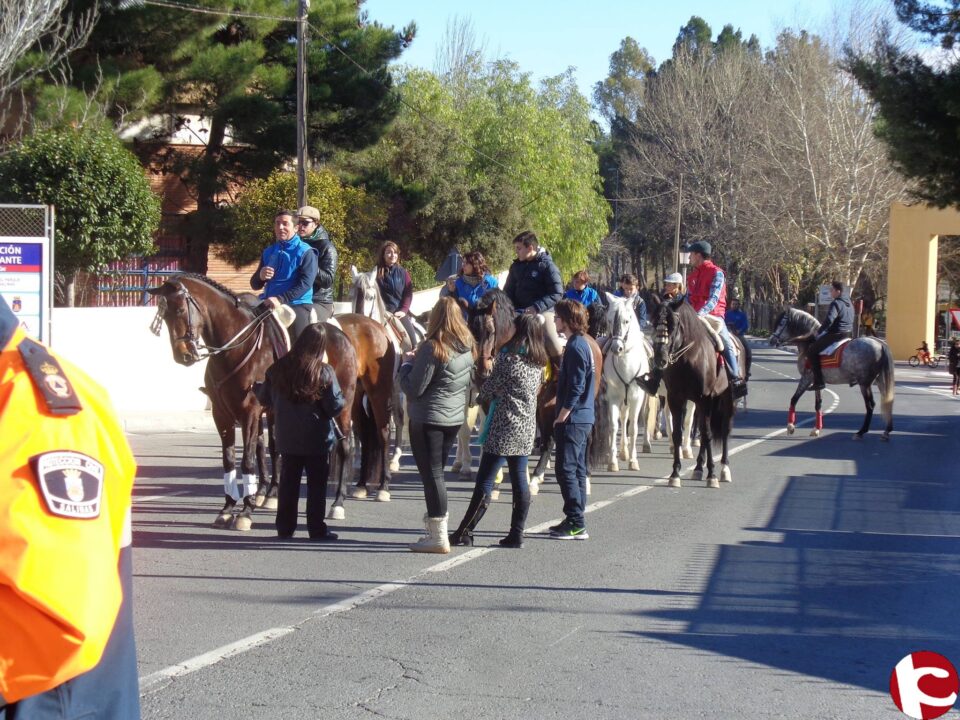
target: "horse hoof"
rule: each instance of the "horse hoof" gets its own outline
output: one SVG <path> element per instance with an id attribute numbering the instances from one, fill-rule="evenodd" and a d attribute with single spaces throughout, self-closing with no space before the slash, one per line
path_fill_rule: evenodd
<path id="1" fill-rule="evenodd" d="M 638 470 L 640 469 L 638 460 L 631 460 L 629 463 L 629 469 L 632 470 Z"/>
<path id="2" fill-rule="evenodd" d="M 701 481 L 703 478 L 703 469 L 694 469 L 691 474 L 691 480 L 697 482 Z"/>
<path id="3" fill-rule="evenodd" d="M 463 465 L 460 461 L 455 461 L 451 467 L 451 471 L 456 473 L 460 471 Z"/>
<path id="4" fill-rule="evenodd" d="M 669 480 L 669 486 L 674 488 L 678 488 L 682 487 L 681 480 L 679 476 L 672 476 Z"/>
<path id="5" fill-rule="evenodd" d="M 707 478 L 706 487 L 713 489 L 719 489 L 719 481 L 716 476 L 712 476 Z"/>
<path id="6" fill-rule="evenodd" d="M 389 468 L 391 473 L 395 473 L 400 471 L 400 464 L 398 460 L 395 460 L 390 462 Z"/>
<path id="7" fill-rule="evenodd" d="M 649 443 L 645 443 L 643 446 L 642 451 L 645 454 L 651 454 L 653 451 L 652 447 Z"/>
<path id="8" fill-rule="evenodd" d="M 684 459 L 693 459 L 694 455 L 691 447 L 681 447 L 681 457 Z"/>
<path id="9" fill-rule="evenodd" d="M 529 489 L 530 495 L 538 495 L 540 483 L 533 479 L 529 483 Z"/>
<path id="10" fill-rule="evenodd" d="M 864 436 L 863 435 L 862 433 L 855 433 L 852 439 L 857 440 L 862 440 Z"/>
<path id="11" fill-rule="evenodd" d="M 276 510 L 278 507 L 278 499 L 275 497 L 266 497 L 262 506 L 266 510 Z"/>
<path id="12" fill-rule="evenodd" d="M 628 460 L 629 458 L 629 454 L 627 450 L 623 448 L 620 451 L 619 455 L 619 459 L 624 460 Z"/>
<path id="13" fill-rule="evenodd" d="M 376 500 L 379 502 L 390 502 L 391 498 L 391 495 L 389 491 L 381 489 L 377 493 Z"/>
<path id="14" fill-rule="evenodd" d="M 263 507 L 266 501 L 266 495 L 258 493 L 255 496 L 254 503 L 255 507 L 259 508 Z"/>
<path id="15" fill-rule="evenodd" d="M 500 495 L 500 491 L 499 488 L 496 488 L 491 491 L 490 496 L 491 501 L 495 501 L 499 499 Z"/>
<path id="16" fill-rule="evenodd" d="M 367 489 L 361 486 L 359 487 L 355 487 L 351 492 L 351 497 L 358 499 L 365 499 L 368 495 Z"/>
<path id="17" fill-rule="evenodd" d="M 811 431 L 810 436 L 813 437 L 819 437 L 820 435 L 820 430 L 815 428 Z"/>
<path id="18" fill-rule="evenodd" d="M 472 470 L 468 467 L 459 470 L 458 478 L 465 480 L 473 480 L 473 474 Z"/>
<path id="19" fill-rule="evenodd" d="M 252 519 L 251 517 L 241 514 L 235 517 L 232 525 L 232 529 L 242 532 L 249 531 L 252 527 Z"/>
<path id="20" fill-rule="evenodd" d="M 618 472 L 619 470 L 619 464 L 616 462 L 612 462 L 608 464 L 608 471 L 613 472 Z"/>
<path id="21" fill-rule="evenodd" d="M 721 470 L 720 481 L 728 483 L 732 482 L 732 474 L 730 470 L 729 466 L 724 465 Z"/>
<path id="22" fill-rule="evenodd" d="M 341 506 L 332 506 L 327 516 L 327 519 L 336 520 L 345 520 L 345 509 Z"/>
<path id="23" fill-rule="evenodd" d="M 229 528 L 233 521 L 233 514 L 229 512 L 224 512 L 219 514 L 212 524 L 212 528 Z"/>
<path id="24" fill-rule="evenodd" d="M 795 426 L 792 422 L 787 425 L 787 434 L 791 435 L 793 434 L 795 430 Z"/>
<path id="25" fill-rule="evenodd" d="M 884 432 L 881 436 L 881 440 L 887 442 L 891 441 L 890 440 L 890 433 L 888 432 Z"/>

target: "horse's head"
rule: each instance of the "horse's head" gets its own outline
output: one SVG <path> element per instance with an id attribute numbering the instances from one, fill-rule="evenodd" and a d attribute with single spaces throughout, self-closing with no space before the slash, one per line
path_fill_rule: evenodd
<path id="1" fill-rule="evenodd" d="M 786 331 L 788 323 L 788 315 L 787 310 L 779 314 L 774 323 L 774 331 L 770 336 L 768 341 L 770 346 L 778 347 L 784 342 L 783 337 L 783 333 Z"/>
<path id="2" fill-rule="evenodd" d="M 353 312 L 369 317 L 382 322 L 382 318 L 377 317 L 379 302 L 379 291 L 376 281 L 376 269 L 370 272 L 358 273 L 354 276 L 352 295 Z"/>
<path id="3" fill-rule="evenodd" d="M 639 334 L 640 330 L 634 311 L 629 299 L 616 296 L 610 293 L 605 293 L 608 301 L 608 307 L 606 313 L 606 320 L 609 330 L 610 341 L 608 347 L 610 352 L 617 356 L 623 355 L 628 346 L 629 339 L 631 332 L 635 335 Z"/>
<path id="4" fill-rule="evenodd" d="M 654 363 L 656 367 L 662 370 L 667 368 L 679 354 L 679 347 L 682 340 L 680 331 L 680 309 L 684 301 L 681 297 L 676 299 L 662 302 L 656 310 L 654 328 Z"/>
<path id="5" fill-rule="evenodd" d="M 160 286 L 146 291 L 157 298 L 157 315 L 151 328 L 158 336 L 163 322 L 167 324 L 174 360 L 180 364 L 189 366 L 201 360 L 200 345 L 204 319 L 203 309 L 182 279 L 175 276 L 166 281 Z"/>
<path id="6" fill-rule="evenodd" d="M 515 311 L 509 298 L 502 290 L 494 289 L 484 294 L 469 312 L 468 323 L 477 345 L 478 354 L 476 364 L 478 380 L 485 380 L 492 371 L 494 357 L 501 347 L 511 340 L 516 330 L 514 322 Z"/>

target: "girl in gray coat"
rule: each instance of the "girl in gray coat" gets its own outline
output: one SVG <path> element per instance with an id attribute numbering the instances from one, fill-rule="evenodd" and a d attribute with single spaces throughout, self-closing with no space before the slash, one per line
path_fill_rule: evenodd
<path id="1" fill-rule="evenodd" d="M 424 486 L 427 509 L 425 520 L 427 534 L 410 548 L 416 552 L 446 553 L 450 551 L 448 535 L 447 497 L 444 479 L 444 468 L 455 437 L 465 417 L 467 391 L 472 381 L 475 354 L 473 337 L 464 320 L 457 300 L 442 297 L 432 311 L 426 336 L 415 352 L 407 353 L 399 372 L 400 387 L 406 396 L 412 452 Z"/>
<path id="2" fill-rule="evenodd" d="M 505 461 L 509 467 L 513 499 L 510 533 L 498 542 L 503 547 L 522 548 L 525 523 L 530 503 L 527 469 L 528 456 L 533 449 L 536 424 L 537 395 L 543 379 L 543 369 L 550 360 L 544 345 L 542 325 L 533 315 L 522 315 L 516 319 L 517 335 L 500 351 L 490 376 L 480 389 L 479 402 L 491 404 L 481 438 L 483 446 L 474 492 L 466 513 L 457 530 L 450 538 L 451 545 L 473 545 L 472 533 L 487 509 L 495 476 Z"/>

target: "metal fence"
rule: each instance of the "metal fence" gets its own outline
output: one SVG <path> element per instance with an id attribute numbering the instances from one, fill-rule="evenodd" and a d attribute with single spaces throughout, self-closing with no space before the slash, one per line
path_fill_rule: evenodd
<path id="1" fill-rule="evenodd" d="M 38 205 L 0 205 L 0 237 L 41 237 L 48 236 L 52 238 L 52 212 L 48 206 Z"/>
<path id="2" fill-rule="evenodd" d="M 159 252 L 150 256 L 135 256 L 111 263 L 107 270 L 97 275 L 97 305 L 104 307 L 121 307 L 147 305 L 152 301 L 146 290 L 159 284 L 168 277 L 181 271 L 186 253 L 185 223 L 187 217 L 178 213 L 163 216 L 156 240 Z"/>

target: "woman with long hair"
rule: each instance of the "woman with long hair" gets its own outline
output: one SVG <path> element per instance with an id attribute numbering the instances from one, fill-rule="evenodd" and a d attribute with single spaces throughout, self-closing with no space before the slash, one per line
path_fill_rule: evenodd
<path id="1" fill-rule="evenodd" d="M 410 315 L 410 311 L 413 295 L 412 281 L 408 271 L 400 265 L 400 247 L 392 241 L 385 241 L 381 246 L 378 253 L 376 278 L 380 294 L 387 311 L 393 314 L 402 324 L 408 335 L 412 345 L 416 343 L 417 335 Z"/>
<path id="2" fill-rule="evenodd" d="M 476 251 L 471 251 L 464 256 L 463 265 L 454 283 L 455 288 L 452 296 L 456 298 L 465 312 L 474 307 L 477 301 L 489 290 L 498 287 L 498 281 L 490 272 L 482 252 Z"/>
<path id="3" fill-rule="evenodd" d="M 527 468 L 528 456 L 533 449 L 536 426 L 537 395 L 543 379 L 543 370 L 550 360 L 544 345 L 542 325 L 533 315 L 521 315 L 516 320 L 516 335 L 499 353 L 490 375 L 481 388 L 478 401 L 491 404 L 481 435 L 482 451 L 474 491 L 467 510 L 458 528 L 451 536 L 450 545 L 473 545 L 473 531 L 488 508 L 495 476 L 504 463 L 508 463 L 513 495 L 513 504 L 509 534 L 498 542 L 503 547 L 522 548 L 525 524 L 530 502 Z"/>
<path id="4" fill-rule="evenodd" d="M 307 477 L 307 525 L 309 537 L 314 540 L 335 540 L 337 535 L 329 531 L 324 521 L 329 465 L 329 455 L 335 441 L 333 420 L 344 407 L 345 401 L 332 367 L 322 361 L 327 340 L 323 324 L 312 324 L 305 328 L 288 354 L 281 358 L 268 369 L 264 383 L 255 387 L 255 393 L 264 406 L 273 410 L 276 447 L 282 456 L 276 524 L 278 538 L 291 538 L 296 530 L 301 479 L 305 469 Z"/>
<path id="5" fill-rule="evenodd" d="M 443 472 L 455 437 L 464 419 L 467 393 L 472 380 L 475 355 L 475 341 L 463 318 L 457 300 L 442 297 L 433 309 L 425 339 L 414 352 L 407 353 L 399 372 L 400 388 L 406 394 L 412 452 L 424 486 L 427 511 L 425 518 L 426 536 L 410 546 L 412 551 L 419 552 L 448 553 L 450 549 L 448 538 L 447 496 Z"/>

